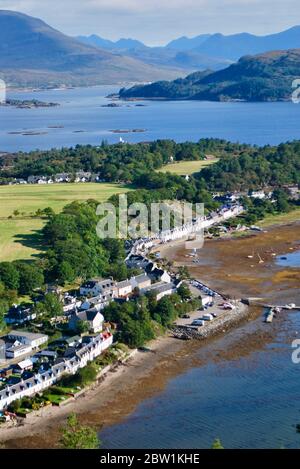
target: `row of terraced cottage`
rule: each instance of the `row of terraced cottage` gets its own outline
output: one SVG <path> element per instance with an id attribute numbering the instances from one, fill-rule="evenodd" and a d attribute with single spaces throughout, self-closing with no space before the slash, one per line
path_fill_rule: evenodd
<path id="1" fill-rule="evenodd" d="M 113 343 L 113 337 L 111 333 L 107 331 L 105 331 L 94 337 L 86 337 L 86 341 L 82 341 L 80 348 L 74 352 L 74 355 L 68 358 L 61 358 L 49 369 L 35 374 L 27 379 L 21 379 L 21 381 L 13 385 L 7 386 L 0 391 L 0 410 L 6 409 L 13 401 L 25 397 L 29 397 L 48 388 L 57 382 L 66 374 L 75 374 L 79 369 L 84 367 L 98 356 Z"/>
<path id="2" fill-rule="evenodd" d="M 132 295 L 143 294 L 152 291 L 158 300 L 175 292 L 181 282 L 171 276 L 167 271 L 158 268 L 156 264 L 139 256 L 132 256 L 127 262 L 128 265 L 142 269 L 143 273 L 120 282 L 116 282 L 112 279 L 91 279 L 82 284 L 78 296 L 65 294 L 63 298 L 63 306 L 64 314 L 61 318 L 62 322 L 67 319 L 70 331 L 76 331 L 79 321 L 87 322 L 90 333 L 98 335 L 85 337 L 78 348 L 70 356 L 57 358 L 51 368 L 44 372 L 40 372 L 11 386 L 7 386 L 0 391 L 0 410 L 5 409 L 12 401 L 27 396 L 31 396 L 51 386 L 61 378 L 65 373 L 74 374 L 80 368 L 84 367 L 87 363 L 95 358 L 112 344 L 113 337 L 110 331 L 105 328 L 104 318 L 100 311 L 112 301 L 129 301 Z M 28 355 L 30 345 L 22 340 L 22 336 L 37 336 L 37 334 L 25 333 L 18 331 L 11 331 L 8 339 L 14 338 L 12 345 L 7 349 L 9 353 L 6 358 L 18 358 L 24 349 Z M 31 311 L 24 312 L 16 311 L 6 318 L 9 324 L 24 324 L 34 319 Z M 34 358 L 39 354 L 51 353 L 51 351 L 44 350 L 38 353 L 38 347 L 32 347 L 35 353 Z M 44 335 L 43 343 L 49 338 Z M 20 364 L 27 361 L 23 360 Z"/>

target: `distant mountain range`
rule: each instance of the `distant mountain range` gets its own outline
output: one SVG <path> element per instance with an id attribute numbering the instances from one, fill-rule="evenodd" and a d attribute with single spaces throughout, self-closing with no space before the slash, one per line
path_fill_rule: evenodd
<path id="1" fill-rule="evenodd" d="M 52 87 L 64 85 L 79 85 L 112 84 L 151 82 L 159 80 L 171 80 L 192 72 L 205 70 L 220 71 L 237 61 L 241 56 L 275 50 L 282 50 L 300 48 L 300 25 L 283 32 L 266 36 L 257 36 L 246 33 L 225 36 L 221 34 L 203 34 L 193 38 L 182 37 L 172 41 L 164 47 L 149 47 L 140 41 L 130 38 L 122 38 L 115 42 L 95 35 L 72 38 L 54 29 L 41 20 L 21 13 L 0 9 L 0 78 L 4 78 L 10 85 L 37 87 Z"/>
<path id="2" fill-rule="evenodd" d="M 275 50 L 285 50 L 295 48 L 300 48 L 300 26 L 296 26 L 282 32 L 264 36 L 258 36 L 247 33 L 243 33 L 226 36 L 220 33 L 208 35 L 202 35 L 192 38 L 183 37 L 169 43 L 166 47 L 178 50 L 193 50 L 212 57 L 224 58 L 235 61 L 244 55 L 252 55 Z"/>
<path id="3" fill-rule="evenodd" d="M 184 47 L 184 40 L 182 50 L 180 47 L 172 47 L 172 43 L 164 47 L 148 47 L 143 43 L 134 39 L 121 39 L 115 42 L 102 38 L 94 34 L 90 36 L 78 36 L 77 39 L 83 43 L 104 49 L 114 53 L 118 52 L 156 67 L 162 67 L 190 71 L 209 68 L 215 70 L 222 69 L 233 61 L 216 57 L 211 57 L 195 50 L 190 50 Z M 181 44 L 179 39 L 178 46 Z M 209 35 L 204 36 L 209 38 Z"/>
<path id="4" fill-rule="evenodd" d="M 6 10 L 0 10 L 0 78 L 4 78 L 10 84 L 22 86 L 57 86 L 62 84 L 71 85 L 114 84 L 113 83 L 150 81 L 163 78 L 174 78 L 180 71 L 176 70 L 161 69 L 135 59 L 82 43 L 75 39 L 65 35 L 51 27 L 39 19 L 19 13 Z"/>
<path id="5" fill-rule="evenodd" d="M 203 34 L 193 38 L 181 37 L 172 41 L 163 47 L 148 47 L 143 43 L 134 39 L 122 39 L 115 42 L 106 40 L 96 35 L 85 37 L 82 36 L 77 39 L 87 43 L 110 50 L 119 50 L 126 54 L 150 64 L 157 64 L 188 69 L 200 70 L 209 67 L 214 70 L 222 68 L 237 60 L 244 55 L 252 55 L 275 50 L 284 50 L 296 48 L 300 48 L 300 26 L 296 26 L 285 31 L 279 33 L 263 36 L 258 36 L 247 33 L 243 33 L 226 36 L 220 33 L 214 34 Z"/>
<path id="6" fill-rule="evenodd" d="M 128 49 L 143 48 L 148 47 L 140 41 L 133 39 L 127 38 L 129 39 L 122 38 L 114 42 L 110 40 L 102 38 L 95 34 L 88 36 L 78 36 L 77 38 L 80 42 L 98 47 L 109 50 Z"/>
<path id="7" fill-rule="evenodd" d="M 300 48 L 283 51 L 275 51 L 253 56 L 244 56 L 236 63 L 218 72 L 196 72 L 183 79 L 178 79 L 174 81 L 160 81 L 144 86 L 135 86 L 127 90 L 121 88 L 119 96 L 123 99 L 143 98 L 150 99 L 162 99 L 179 100 L 183 99 L 221 101 L 233 100 L 254 101 L 272 101 L 287 100 L 291 98 L 293 80 L 299 78 L 300 66 Z"/>

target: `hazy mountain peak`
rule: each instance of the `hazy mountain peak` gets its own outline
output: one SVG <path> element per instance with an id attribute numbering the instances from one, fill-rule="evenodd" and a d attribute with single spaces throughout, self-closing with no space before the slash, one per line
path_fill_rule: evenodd
<path id="1" fill-rule="evenodd" d="M 83 85 L 103 83 L 118 83 L 122 81 L 143 81 L 170 77 L 175 75 L 173 71 L 159 69 L 132 58 L 114 54 L 102 48 L 97 48 L 90 44 L 85 44 L 56 30 L 41 20 L 21 13 L 4 10 L 0 10 L 0 76 L 10 83 L 34 86 L 49 84 L 56 86 L 62 83 L 67 84 L 79 84 Z"/>

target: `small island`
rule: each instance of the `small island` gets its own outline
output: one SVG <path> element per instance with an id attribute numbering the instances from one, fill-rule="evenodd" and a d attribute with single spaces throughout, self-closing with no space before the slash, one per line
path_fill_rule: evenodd
<path id="1" fill-rule="evenodd" d="M 108 131 L 112 133 L 123 133 L 121 134 L 128 133 L 141 133 L 146 132 L 147 129 L 112 129 Z"/>
<path id="2" fill-rule="evenodd" d="M 116 108 L 121 107 L 121 104 L 120 104 L 114 102 L 106 104 L 105 104 L 100 107 L 111 108 Z"/>
<path id="3" fill-rule="evenodd" d="M 58 103 L 50 102 L 45 102 L 34 99 L 30 100 L 7 99 L 4 103 L 0 103 L 1 106 L 7 106 L 19 108 L 24 109 L 43 108 L 56 107 L 60 105 Z"/>

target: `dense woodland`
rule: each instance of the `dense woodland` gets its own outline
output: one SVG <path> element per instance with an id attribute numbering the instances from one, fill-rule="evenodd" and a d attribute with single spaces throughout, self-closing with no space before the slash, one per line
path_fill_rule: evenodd
<path id="1" fill-rule="evenodd" d="M 300 184 L 300 141 L 295 141 L 274 147 L 268 146 L 254 149 L 251 152 L 247 151 L 242 152 L 238 158 L 233 158 L 228 155 L 220 159 L 219 163 L 203 169 L 195 178 L 201 179 L 208 189 L 212 190 L 227 191 L 245 190 L 270 187 L 278 187 L 290 184 Z"/>
<path id="2" fill-rule="evenodd" d="M 28 153 L 4 154 L 0 157 L 0 183 L 6 183 L 15 178 L 26 178 L 30 175 L 52 176 L 58 173 L 65 172 L 72 174 L 81 170 L 99 174 L 100 179 L 107 182 L 120 182 L 134 185 L 139 188 L 164 190 L 175 189 L 174 197 L 180 185 L 186 191 L 185 183 L 180 177 L 168 174 L 159 174 L 155 171 L 172 161 L 195 160 L 202 160 L 208 155 L 220 156 L 220 162 L 204 169 L 188 183 L 196 191 L 199 187 L 214 191 L 229 191 L 299 183 L 299 171 L 300 145 L 299 141 L 290 142 L 276 146 L 268 146 L 260 147 L 233 143 L 218 139 L 202 139 L 195 143 L 190 142 L 176 143 L 171 140 L 160 140 L 150 143 L 124 144 L 109 145 L 103 141 L 99 147 L 77 145 L 73 148 L 65 148 L 46 151 L 33 151 Z M 201 186 L 196 184 L 201 181 Z"/>
<path id="3" fill-rule="evenodd" d="M 0 154 L 0 182 L 4 183 L 13 178 L 26 178 L 31 175 L 53 176 L 58 173 L 66 172 L 72 174 L 81 170 L 99 174 L 101 179 L 110 182 L 123 182 L 134 183 L 143 173 L 152 171 L 160 168 L 171 161 L 194 160 L 204 159 L 206 154 L 214 153 L 216 156 L 238 154 L 249 146 L 228 142 L 224 140 L 214 139 L 202 139 L 196 143 L 189 142 L 177 143 L 171 140 L 158 140 L 150 143 L 122 144 L 110 145 L 103 141 L 100 146 L 82 145 L 77 145 L 73 148 L 54 149 L 47 151 L 38 150 L 27 153 L 20 152 L 13 154 Z"/>

